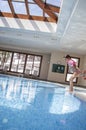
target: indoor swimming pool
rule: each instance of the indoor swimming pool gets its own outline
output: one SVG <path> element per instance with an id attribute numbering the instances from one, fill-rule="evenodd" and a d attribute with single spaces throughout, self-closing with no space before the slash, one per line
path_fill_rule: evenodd
<path id="1" fill-rule="evenodd" d="M 59 84 L 42 81 L 38 80 L 22 78 L 23 77 L 19 77 L 4 75 L 0 75 L 0 130 L 86 130 L 86 102 L 73 95 L 69 94 L 65 94 L 65 88 L 63 85 Z"/>

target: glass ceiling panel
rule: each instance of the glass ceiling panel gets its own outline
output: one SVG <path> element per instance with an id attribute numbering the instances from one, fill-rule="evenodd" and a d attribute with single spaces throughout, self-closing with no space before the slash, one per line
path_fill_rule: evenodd
<path id="1" fill-rule="evenodd" d="M 30 15 L 39 16 L 43 16 L 43 11 L 38 5 L 34 4 L 29 4 Z"/>
<path id="2" fill-rule="evenodd" d="M 21 2 L 25 2 L 25 0 L 11 0 L 14 1 Z"/>
<path id="3" fill-rule="evenodd" d="M 49 15 L 45 13 L 45 17 L 49 17 Z"/>
<path id="4" fill-rule="evenodd" d="M 46 0 L 46 3 L 48 3 L 55 6 L 59 6 L 60 8 L 61 2 L 63 0 Z"/>
<path id="5" fill-rule="evenodd" d="M 30 2 L 34 3 L 34 1 L 32 0 L 28 0 L 28 2 Z"/>
<path id="6" fill-rule="evenodd" d="M 15 13 L 18 14 L 26 14 L 26 10 L 25 3 L 22 3 L 18 2 L 20 3 L 16 2 L 12 2 L 12 3 L 14 7 Z"/>
<path id="7" fill-rule="evenodd" d="M 11 11 L 9 5 L 7 1 L 0 0 L 0 10 L 3 12 L 7 12 L 11 13 Z"/>
<path id="8" fill-rule="evenodd" d="M 50 19 L 45 19 L 45 20 L 52 21 L 52 22 L 55 21 L 57 22 L 57 18 L 55 17 L 54 17 L 56 13 L 57 15 L 58 18 L 58 13 L 55 12 L 59 12 L 58 11 L 58 10 L 56 11 L 56 7 L 53 6 L 59 6 L 60 8 L 61 4 L 61 1 L 63 0 L 39 0 L 42 1 L 47 4 L 50 4 L 51 9 L 50 7 L 51 12 L 48 16 L 47 12 L 48 14 L 47 9 L 45 12 L 39 7 L 40 6 L 40 3 L 43 9 L 43 6 L 38 0 L 39 4 L 39 6 L 37 4 L 32 0 L 27 0 L 28 2 L 28 3 L 26 2 L 25 4 L 25 0 L 11 0 L 9 3 L 8 0 L 0 0 L 0 11 L 3 12 L 8 12 L 6 13 L 4 17 L 6 16 L 6 17 L 10 17 L 11 15 L 8 16 L 8 15 L 7 13 L 11 13 L 11 14 L 14 13 L 19 14 L 23 14 L 23 15 L 19 15 L 19 18 L 25 18 L 22 16 L 24 15 L 29 16 L 27 15 L 27 11 L 28 11 L 34 20 L 40 20 L 38 21 L 42 20 L 41 17 L 42 17 L 44 21 L 44 16 L 45 17 L 50 17 Z M 28 8 L 27 10 L 26 4 L 28 4 Z M 35 16 L 42 16 L 40 17 L 33 17 Z M 11 12 L 11 10 L 12 9 L 13 12 Z M 12 1 L 12 5 L 11 4 Z M 11 9 L 9 8 L 11 7 Z M 13 8 L 12 6 L 13 5 Z M 13 10 L 14 8 L 14 11 Z M 2 17 L 2 14 L 1 15 Z"/>

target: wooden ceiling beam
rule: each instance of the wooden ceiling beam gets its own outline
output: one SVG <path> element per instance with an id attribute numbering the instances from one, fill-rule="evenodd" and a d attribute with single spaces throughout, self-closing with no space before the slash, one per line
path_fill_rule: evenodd
<path id="1" fill-rule="evenodd" d="M 12 14 L 15 15 L 14 6 L 13 8 L 12 0 L 8 0 L 8 3 L 10 7 Z"/>
<path id="2" fill-rule="evenodd" d="M 28 0 L 25 0 L 25 4 L 28 17 L 30 16 L 28 5 Z"/>
<path id="3" fill-rule="evenodd" d="M 57 21 L 58 19 L 57 15 L 54 13 L 52 12 L 54 11 L 45 9 L 45 3 L 41 2 L 43 1 L 37 0 L 33 0 L 46 14 L 47 12 L 47 16 L 48 15 L 52 18 Z"/>
<path id="4" fill-rule="evenodd" d="M 51 11 L 58 13 L 60 12 L 60 7 L 54 6 L 49 4 L 45 4 L 45 9 L 49 10 L 53 10 Z"/>
<path id="5" fill-rule="evenodd" d="M 27 19 L 32 20 L 43 21 L 56 23 L 56 20 L 52 19 L 51 17 L 47 17 L 37 16 L 31 16 L 31 14 L 29 18 L 28 15 L 21 14 L 17 14 L 13 15 L 12 13 L 1 12 L 0 10 L 0 16 L 3 17 L 16 18 L 25 19 L 29 20 Z"/>

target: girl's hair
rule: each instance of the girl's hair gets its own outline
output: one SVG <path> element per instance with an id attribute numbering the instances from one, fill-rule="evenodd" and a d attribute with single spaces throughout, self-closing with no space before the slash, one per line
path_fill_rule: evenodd
<path id="1" fill-rule="evenodd" d="M 69 55 L 67 55 L 63 58 L 71 58 L 71 56 Z"/>

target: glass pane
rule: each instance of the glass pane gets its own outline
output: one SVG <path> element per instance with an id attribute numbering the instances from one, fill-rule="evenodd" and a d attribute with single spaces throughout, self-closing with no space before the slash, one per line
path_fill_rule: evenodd
<path id="1" fill-rule="evenodd" d="M 25 73 L 29 72 L 28 73 L 28 74 L 32 74 L 33 65 L 34 57 L 35 56 L 29 55 L 28 55 L 26 63 Z"/>
<path id="2" fill-rule="evenodd" d="M 25 60 L 26 55 L 24 54 L 14 53 L 13 58 L 12 64 L 11 71 L 23 73 L 24 68 Z"/>
<path id="3" fill-rule="evenodd" d="M 45 13 L 45 17 L 49 17 L 49 15 Z"/>
<path id="4" fill-rule="evenodd" d="M 38 76 L 39 75 L 39 71 L 40 67 L 41 57 L 37 56 L 35 56 L 34 60 L 34 64 L 32 73 L 34 76 Z"/>
<path id="5" fill-rule="evenodd" d="M 18 67 L 18 72 L 24 73 L 23 72 L 24 68 L 25 60 L 26 55 L 24 54 L 20 54 L 19 62 Z"/>
<path id="6" fill-rule="evenodd" d="M 14 7 L 15 13 L 20 14 L 26 14 L 26 8 L 25 3 L 13 2 L 12 2 Z"/>
<path id="7" fill-rule="evenodd" d="M 4 67 L 5 53 L 5 51 L 0 51 L 0 69 L 2 70 Z"/>
<path id="8" fill-rule="evenodd" d="M 6 1 L 0 0 L 0 10 L 3 12 L 7 12 L 11 13 L 10 7 L 9 6 L 8 1 Z"/>
<path id="9" fill-rule="evenodd" d="M 37 56 L 35 56 L 34 63 L 35 68 L 36 67 L 40 67 L 40 63 L 41 57 Z"/>
<path id="10" fill-rule="evenodd" d="M 5 71 L 9 70 L 10 66 L 11 59 L 12 55 L 12 53 L 4 51 L 0 51 L 0 69 L 3 69 Z"/>
<path id="11" fill-rule="evenodd" d="M 47 4 L 48 3 L 55 6 L 59 6 L 59 8 L 61 4 L 61 0 L 47 0 Z"/>
<path id="12" fill-rule="evenodd" d="M 9 70 L 10 69 L 10 65 L 12 56 L 12 53 L 10 52 L 6 52 L 5 59 L 5 63 L 4 64 L 5 70 Z"/>
<path id="13" fill-rule="evenodd" d="M 19 61 L 19 53 L 14 53 L 13 58 L 11 69 L 11 71 L 17 72 Z"/>
<path id="14" fill-rule="evenodd" d="M 29 4 L 30 15 L 41 16 L 43 16 L 43 11 L 38 5 L 34 4 Z"/>
<path id="15" fill-rule="evenodd" d="M 39 75 L 39 68 L 35 67 L 34 67 L 32 71 L 32 75 L 37 76 Z"/>

